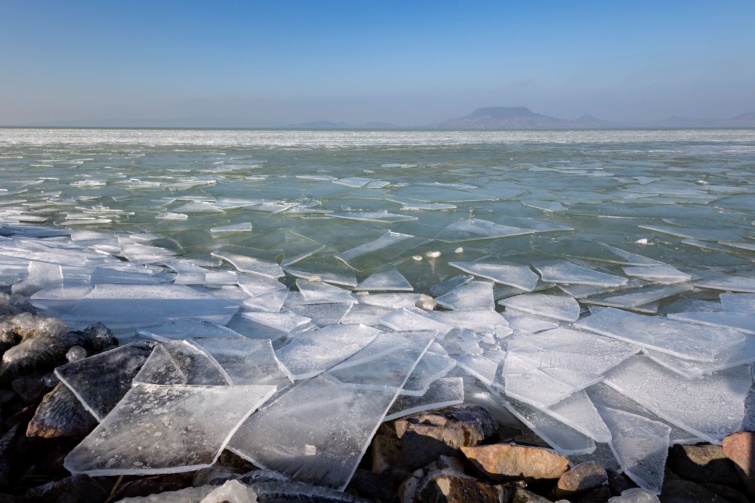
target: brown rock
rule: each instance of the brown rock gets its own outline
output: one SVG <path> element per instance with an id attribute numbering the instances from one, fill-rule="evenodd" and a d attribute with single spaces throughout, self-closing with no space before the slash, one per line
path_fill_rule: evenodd
<path id="1" fill-rule="evenodd" d="M 558 479 L 568 468 L 568 461 L 566 457 L 543 448 L 503 444 L 494 444 L 485 446 L 469 447 L 462 447 L 461 449 L 465 456 L 485 475 L 496 481 L 505 481 L 517 479 Z"/>
<path id="2" fill-rule="evenodd" d="M 513 499 L 512 497 L 511 503 L 551 503 L 550 500 L 538 495 L 523 488 L 518 487 L 514 489 Z"/>
<path id="3" fill-rule="evenodd" d="M 607 485 L 600 486 L 579 494 L 576 498 L 571 500 L 577 503 L 606 503 L 612 495 L 611 491 Z"/>
<path id="4" fill-rule="evenodd" d="M 741 479 L 747 487 L 751 495 L 755 497 L 755 432 L 745 431 L 740 431 L 727 436 L 723 441 L 723 450 L 727 457 L 734 462 Z"/>
<path id="5" fill-rule="evenodd" d="M 727 457 L 722 447 L 709 444 L 701 445 L 675 445 L 670 449 L 667 464 L 674 473 L 686 479 L 698 482 L 711 482 L 729 485 L 738 485 L 740 481 L 734 464 Z"/>
<path id="6" fill-rule="evenodd" d="M 609 487 L 614 495 L 620 495 L 626 490 L 636 487 L 636 485 L 623 475 L 614 471 L 610 469 L 606 471 L 608 477 L 608 481 Z"/>
<path id="7" fill-rule="evenodd" d="M 474 446 L 492 441 L 497 436 L 497 423 L 488 410 L 481 406 L 472 403 L 409 416 L 398 420 L 395 423 L 397 435 L 401 440 L 401 446 L 403 461 L 408 468 L 412 469 L 424 466 L 437 459 L 440 455 L 459 456 L 459 448 L 463 446 Z"/>
<path id="8" fill-rule="evenodd" d="M 56 438 L 83 438 L 96 427 L 97 421 L 83 406 L 73 393 L 63 383 L 59 383 L 53 390 L 45 396 L 36 411 L 28 426 L 26 433 L 27 437 Z"/>
<path id="9" fill-rule="evenodd" d="M 564 473 L 559 479 L 553 494 L 558 497 L 567 497 L 592 489 L 599 487 L 608 482 L 608 477 L 604 468 L 597 461 L 589 461 L 575 466 Z"/>
<path id="10" fill-rule="evenodd" d="M 430 472 L 421 482 L 416 492 L 415 501 L 419 503 L 498 503 L 506 500 L 506 489 L 501 486 L 490 485 L 471 477 L 448 470 Z"/>

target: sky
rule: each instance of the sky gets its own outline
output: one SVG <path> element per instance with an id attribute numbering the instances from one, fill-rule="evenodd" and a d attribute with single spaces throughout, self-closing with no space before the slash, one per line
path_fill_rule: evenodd
<path id="1" fill-rule="evenodd" d="M 586 113 L 607 120 L 629 123 L 658 120 L 671 116 L 727 118 L 755 110 L 755 4 L 752 0 L 704 1 L 494 1 L 350 0 L 346 1 L 124 0 L 111 1 L 57 0 L 1 0 L 0 5 L 0 125 L 147 125 L 265 127 L 323 120 L 351 123 L 387 122 L 402 126 L 428 125 L 468 114 L 482 106 L 525 106 L 538 113 L 571 120 Z"/>

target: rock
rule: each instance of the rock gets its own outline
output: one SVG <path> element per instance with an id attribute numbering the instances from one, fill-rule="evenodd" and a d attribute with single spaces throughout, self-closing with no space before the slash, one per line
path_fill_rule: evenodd
<path id="1" fill-rule="evenodd" d="M 29 422 L 33 416 L 35 412 L 35 405 L 30 405 L 20 409 L 8 418 L 5 422 L 6 427 L 10 429 L 11 428 L 16 425 L 25 424 Z"/>
<path id="2" fill-rule="evenodd" d="M 614 495 L 621 495 L 625 491 L 632 488 L 636 487 L 628 478 L 621 474 L 609 469 L 606 472 L 608 477 L 608 481 L 609 487 Z"/>
<path id="3" fill-rule="evenodd" d="M 131 481 L 119 485 L 110 500 L 117 501 L 126 498 L 144 497 L 154 494 L 171 491 L 177 491 L 191 486 L 192 480 L 192 473 L 186 474 L 177 474 L 161 475 L 146 477 L 141 477 Z"/>
<path id="4" fill-rule="evenodd" d="M 729 485 L 738 485 L 740 481 L 734 464 L 727 457 L 722 447 L 708 444 L 702 445 L 675 445 L 670 449 L 667 462 L 667 466 L 676 474 L 683 478 L 698 482 L 712 482 Z"/>
<path id="5" fill-rule="evenodd" d="M 729 459 L 734 462 L 740 477 L 750 493 L 751 496 L 755 497 L 755 432 L 747 431 L 740 431 L 727 436 L 723 441 L 723 448 L 724 452 Z"/>
<path id="6" fill-rule="evenodd" d="M 435 309 L 437 305 L 437 301 L 432 297 L 425 294 L 421 294 L 419 300 L 415 304 L 415 306 L 426 311 L 431 311 Z"/>
<path id="7" fill-rule="evenodd" d="M 23 402 L 28 405 L 29 404 L 37 403 L 42 396 L 48 391 L 48 389 L 43 377 L 36 376 L 34 377 L 27 376 L 15 379 L 11 382 L 11 386 L 18 396 L 20 396 Z"/>
<path id="8" fill-rule="evenodd" d="M 622 492 L 620 496 L 614 496 L 607 501 L 610 503 L 660 503 L 660 501 L 656 495 L 649 490 L 638 488 L 631 488 Z"/>
<path id="9" fill-rule="evenodd" d="M 567 471 L 569 462 L 567 458 L 547 449 L 506 444 L 496 444 L 473 447 L 461 447 L 462 451 L 478 470 L 493 480 L 498 481 L 506 481 L 518 479 L 532 480 L 545 479 L 558 479 Z"/>
<path id="10" fill-rule="evenodd" d="M 97 323 L 90 326 L 83 331 L 70 332 L 70 334 L 75 335 L 77 340 L 77 344 L 83 347 L 89 354 L 96 353 L 118 346 L 118 342 L 111 330 L 101 323 Z"/>
<path id="11" fill-rule="evenodd" d="M 92 431 L 98 424 L 96 420 L 83 406 L 73 393 L 63 383 L 59 383 L 52 391 L 45 396 L 36 411 L 28 426 L 26 433 L 27 437 L 56 438 L 65 438 L 82 439 Z"/>
<path id="12" fill-rule="evenodd" d="M 373 501 L 388 502 L 395 500 L 396 494 L 396 486 L 390 478 L 386 475 L 377 474 L 367 470 L 357 469 L 351 479 L 347 488 L 347 492 L 356 491 L 360 496 L 368 498 Z"/>
<path id="13" fill-rule="evenodd" d="M 7 431 L 0 439 L 0 487 L 7 487 L 10 481 L 9 477 L 11 468 L 13 465 L 13 455 L 17 437 L 20 429 L 20 425 L 16 425 Z"/>
<path id="14" fill-rule="evenodd" d="M 732 503 L 750 503 L 752 500 L 745 495 L 733 488 L 728 486 L 709 482 L 701 484 L 701 485 L 710 491 L 724 498 Z"/>
<path id="15" fill-rule="evenodd" d="M 0 381 L 7 382 L 13 378 L 23 374 L 39 370 L 50 369 L 61 363 L 65 363 L 65 355 L 69 347 L 75 344 L 75 338 L 68 336 L 65 323 L 56 318 L 32 315 L 31 313 L 22 313 L 0 322 L 0 340 L 15 340 L 19 342 L 4 353 L 0 365 Z"/>
<path id="16" fill-rule="evenodd" d="M 506 488 L 485 483 L 474 478 L 451 470 L 436 470 L 428 473 L 420 482 L 413 501 L 420 503 L 466 503 L 470 502 L 481 503 L 497 503 L 507 500 Z"/>
<path id="17" fill-rule="evenodd" d="M 599 487 L 608 482 L 608 477 L 606 472 L 598 462 L 594 461 L 590 461 L 575 466 L 564 473 L 559 479 L 554 492 L 554 496 L 563 498 L 569 497 L 582 492 Z"/>
<path id="18" fill-rule="evenodd" d="M 374 473 L 389 475 L 396 483 L 400 483 L 410 475 L 410 471 L 405 467 L 402 454 L 401 442 L 396 435 L 395 431 L 390 428 L 387 424 L 382 424 L 377 433 L 373 438 L 371 445 L 371 469 Z"/>
<path id="19" fill-rule="evenodd" d="M 195 472 L 192 484 L 195 487 L 200 487 L 206 485 L 222 485 L 225 481 L 236 478 L 241 474 L 238 470 L 224 466 L 214 465 L 210 467 L 198 470 Z"/>
<path id="20" fill-rule="evenodd" d="M 521 487 L 514 488 L 513 496 L 510 503 L 550 503 L 550 500 L 536 494 Z"/>
<path id="21" fill-rule="evenodd" d="M 401 440 L 402 457 L 406 466 L 411 469 L 421 467 L 435 460 L 441 455 L 458 456 L 460 447 L 473 446 L 492 441 L 497 436 L 497 424 L 490 412 L 481 406 L 472 403 L 448 408 L 416 414 L 395 421 L 397 435 Z"/>
<path id="22" fill-rule="evenodd" d="M 438 469 L 442 470 L 447 469 L 455 471 L 461 473 L 465 473 L 465 468 L 463 463 L 460 459 L 448 456 L 441 455 L 436 462 Z"/>
<path id="23" fill-rule="evenodd" d="M 35 488 L 31 489 L 25 493 L 23 499 L 27 501 L 32 501 L 36 503 L 77 503 L 81 502 L 94 503 L 104 503 L 108 496 L 107 491 L 96 481 L 87 475 L 75 475 L 58 481 L 51 482 Z"/>
<path id="24" fill-rule="evenodd" d="M 66 355 L 66 359 L 69 363 L 81 360 L 87 358 L 87 352 L 85 348 L 78 345 L 74 345 L 67 351 Z"/>
<path id="25" fill-rule="evenodd" d="M 665 478 L 661 493 L 660 498 L 663 503 L 726 503 L 727 500 L 710 491 L 697 483 L 679 478 Z"/>
<path id="26" fill-rule="evenodd" d="M 574 497 L 571 501 L 578 503 L 605 503 L 612 495 L 611 491 L 607 485 L 603 485 L 589 490 Z"/>
<path id="27" fill-rule="evenodd" d="M 424 478 L 427 472 L 423 469 L 416 470 L 400 484 L 397 493 L 400 503 L 411 503 L 415 500 L 415 496 L 421 482 Z"/>

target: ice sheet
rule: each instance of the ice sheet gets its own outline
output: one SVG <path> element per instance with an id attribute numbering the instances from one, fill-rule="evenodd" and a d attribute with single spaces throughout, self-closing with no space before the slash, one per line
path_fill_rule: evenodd
<path id="1" fill-rule="evenodd" d="M 335 257 L 350 267 L 357 270 L 363 270 L 382 266 L 414 248 L 426 242 L 426 239 L 416 237 L 411 235 L 388 231 L 378 239 L 361 245 L 338 254 Z"/>
<path id="2" fill-rule="evenodd" d="M 715 327 L 726 327 L 746 334 L 755 335 L 755 313 L 739 313 L 726 311 L 724 312 L 693 312 L 671 313 L 667 315 L 669 318 L 691 323 Z"/>
<path id="3" fill-rule="evenodd" d="M 744 341 L 744 335 L 736 331 L 724 328 L 713 330 L 707 327 L 659 317 L 653 317 L 634 314 L 612 308 L 606 308 L 577 322 L 575 326 L 649 349 L 688 359 L 711 362 L 721 352 Z"/>
<path id="4" fill-rule="evenodd" d="M 231 384 L 230 376 L 206 352 L 192 344 L 190 340 L 181 341 L 167 341 L 156 346 L 133 380 L 134 383 L 156 385 L 203 385 L 226 386 Z"/>
<path id="5" fill-rule="evenodd" d="M 431 384 L 424 394 L 419 396 L 403 394 L 398 396 L 385 417 L 382 421 L 390 421 L 408 415 L 417 413 L 426 410 L 436 409 L 450 406 L 460 404 L 464 402 L 464 390 L 463 379 L 459 377 L 451 377 L 438 379 Z"/>
<path id="6" fill-rule="evenodd" d="M 85 473 L 93 476 L 136 475 L 189 472 L 213 465 L 227 442 L 242 422 L 275 392 L 275 386 L 259 386 L 193 387 L 138 384 L 133 387 L 99 426 L 67 455 L 64 465 L 73 474 Z"/>
<path id="7" fill-rule="evenodd" d="M 574 285 L 587 285 L 613 287 L 624 285 L 628 280 L 624 278 L 604 273 L 583 267 L 564 260 L 557 260 L 545 262 L 534 262 L 533 266 L 541 276 L 542 281 L 549 283 L 560 283 Z"/>
<path id="8" fill-rule="evenodd" d="M 532 291 L 535 287 L 538 281 L 538 277 L 528 266 L 502 262 L 495 263 L 473 262 L 449 262 L 450 265 L 470 274 L 480 277 L 492 280 L 498 283 L 515 287 L 525 291 Z"/>
<path id="9" fill-rule="evenodd" d="M 755 336 L 747 336 L 744 342 L 723 351 L 717 354 L 713 361 L 709 362 L 703 362 L 679 358 L 671 355 L 645 349 L 644 352 L 650 359 L 680 375 L 689 379 L 693 379 L 722 370 L 755 362 Z"/>
<path id="10" fill-rule="evenodd" d="M 721 303 L 725 311 L 745 313 L 755 313 L 755 294 L 738 294 L 724 293 L 720 295 Z"/>
<path id="11" fill-rule="evenodd" d="M 606 374 L 605 383 L 648 409 L 663 419 L 709 442 L 720 445 L 723 438 L 741 428 L 745 410 L 745 400 L 752 384 L 752 378 L 749 367 L 743 366 L 721 371 L 697 380 L 691 381 L 653 362 L 645 356 L 636 356 Z"/>
<path id="12" fill-rule="evenodd" d="M 239 247 L 224 247 L 213 251 L 211 255 L 225 260 L 232 264 L 238 271 L 256 274 L 272 279 L 276 279 L 284 276 L 284 272 L 278 264 L 243 254 L 245 250 Z"/>
<path id="13" fill-rule="evenodd" d="M 390 267 L 379 270 L 360 282 L 354 290 L 357 291 L 413 291 L 413 287 L 409 281 L 394 267 Z"/>
<path id="14" fill-rule="evenodd" d="M 695 287 L 736 292 L 755 293 L 755 277 L 751 276 L 735 275 L 719 275 L 704 279 L 695 283 Z"/>
<path id="15" fill-rule="evenodd" d="M 401 391 L 401 395 L 420 397 L 424 395 L 432 385 L 433 382 L 443 377 L 456 365 L 456 361 L 447 355 L 438 353 L 428 350 L 420 360 Z"/>
<path id="16" fill-rule="evenodd" d="M 473 281 L 441 296 L 436 299 L 439 305 L 454 310 L 493 310 L 495 307 L 493 296 L 493 283 L 482 281 Z"/>
<path id="17" fill-rule="evenodd" d="M 572 322 L 578 320 L 580 313 L 580 307 L 577 301 L 570 296 L 564 295 L 554 295 L 535 293 L 529 293 L 506 298 L 499 301 L 499 304 L 514 310 L 561 321 Z"/>
<path id="18" fill-rule="evenodd" d="M 260 339 L 234 338 L 230 339 L 214 338 L 193 338 L 190 343 L 210 356 L 214 361 L 226 374 L 230 385 L 275 385 L 280 389 L 293 382 L 276 357 L 271 341 L 267 339 Z"/>
<path id="19" fill-rule="evenodd" d="M 535 232 L 534 230 L 514 227 L 497 224 L 489 221 L 478 219 L 469 219 L 456 222 L 448 226 L 439 233 L 436 238 L 441 241 L 454 242 L 460 242 L 484 239 L 490 239 L 531 234 Z"/>

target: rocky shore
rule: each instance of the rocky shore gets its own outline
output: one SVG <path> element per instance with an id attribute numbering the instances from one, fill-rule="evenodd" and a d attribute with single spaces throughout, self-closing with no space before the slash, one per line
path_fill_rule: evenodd
<path id="1" fill-rule="evenodd" d="M 660 496 L 638 487 L 627 477 L 601 464 L 600 457 L 583 456 L 578 464 L 551 450 L 539 437 L 522 425 L 500 422 L 483 406 L 471 403 L 411 415 L 383 423 L 344 492 L 303 484 L 256 466 L 225 449 L 212 467 L 191 472 L 162 475 L 93 477 L 72 474 L 62 465 L 66 456 L 99 422 L 53 372 L 56 367 L 118 347 L 118 341 L 104 325 L 98 324 L 81 331 L 70 331 L 61 320 L 37 314 L 24 296 L 0 292 L 0 465 L 0 502 L 85 502 L 100 503 L 120 501 L 208 502 L 283 501 L 326 502 L 530 502 L 564 501 L 585 503 L 600 502 L 748 502 L 755 496 L 755 432 L 737 432 L 727 437 L 722 444 L 675 445 L 668 451 L 664 482 Z M 112 387 L 113 396 L 123 395 L 131 383 L 104 381 L 102 387 Z M 148 343 L 138 349 L 148 354 L 151 348 Z"/>

